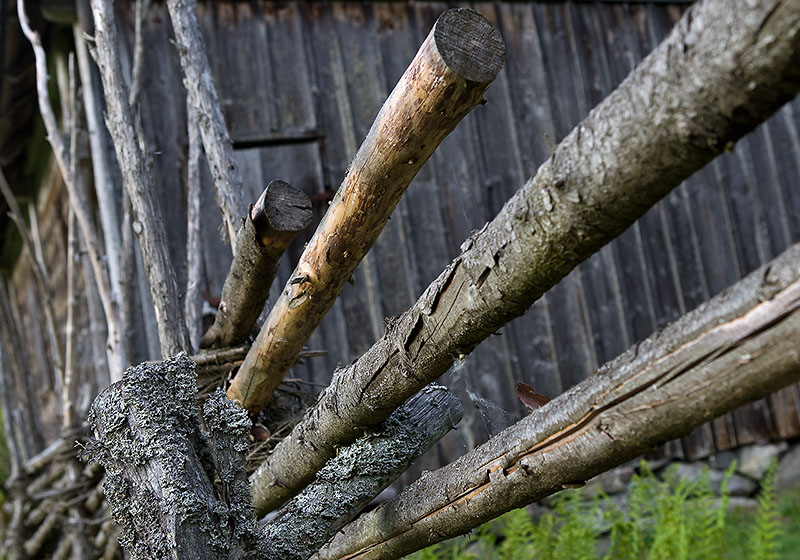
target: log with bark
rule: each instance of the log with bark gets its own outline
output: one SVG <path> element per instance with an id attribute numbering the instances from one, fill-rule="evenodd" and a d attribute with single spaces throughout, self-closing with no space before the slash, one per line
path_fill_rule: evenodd
<path id="1" fill-rule="evenodd" d="M 482 15 L 467 9 L 453 9 L 442 15 L 380 111 L 320 225 L 309 243 L 228 391 L 228 395 L 254 414 L 261 410 L 349 279 L 356 267 L 373 245 L 408 185 L 439 144 L 482 99 L 484 93 L 504 65 L 505 48 L 498 32 Z"/>
<path id="2" fill-rule="evenodd" d="M 415 482 L 392 500 L 349 526 L 315 557 L 319 560 L 396 558 L 445 539 L 462 534 L 488 520 L 586 480 L 670 440 L 687 435 L 696 427 L 800 379 L 800 252 L 799 243 L 729 289 L 598 369 L 593 375 L 463 457 Z"/>
<path id="3" fill-rule="evenodd" d="M 202 417 L 203 433 L 196 398 L 193 360 L 183 355 L 160 362 L 149 362 L 127 369 L 121 381 L 100 394 L 93 405 L 90 420 L 97 439 L 84 453 L 107 469 L 106 494 L 116 522 L 121 526 L 121 542 L 134 558 L 264 558 L 279 560 L 308 558 L 459 421 L 464 410 L 459 400 L 443 387 L 432 386 L 398 409 L 386 422 L 332 459 L 312 486 L 283 510 L 261 533 L 257 531 L 242 454 L 246 451 L 250 422 L 245 412 L 218 390 L 205 404 Z M 218 477 L 220 489 L 212 482 Z"/>
<path id="4" fill-rule="evenodd" d="M 666 39 L 602 102 L 561 143 L 523 188 L 508 201 L 497 217 L 461 245 L 463 251 L 427 289 L 412 308 L 390 322 L 383 337 L 358 360 L 338 371 L 313 408 L 253 476 L 254 503 L 260 514 L 275 508 L 304 487 L 338 447 L 354 440 L 363 428 L 384 420 L 394 408 L 425 385 L 441 376 L 454 362 L 510 320 L 524 313 L 540 296 L 584 260 L 614 238 L 688 176 L 725 150 L 795 95 L 800 87 L 800 12 L 795 5 L 775 0 L 761 0 L 731 11 L 724 0 L 707 0 L 691 7 Z"/>
<path id="5" fill-rule="evenodd" d="M 233 262 L 223 287 L 220 303 L 213 324 L 200 340 L 200 348 L 225 348 L 240 344 L 247 339 L 264 305 L 277 270 L 280 257 L 298 233 L 308 227 L 313 217 L 310 200 L 305 194 L 283 181 L 275 180 L 269 184 L 244 218 L 236 240 Z"/>

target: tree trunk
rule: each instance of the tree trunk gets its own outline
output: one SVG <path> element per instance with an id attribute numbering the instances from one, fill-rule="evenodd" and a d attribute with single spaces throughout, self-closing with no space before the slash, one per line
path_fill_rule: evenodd
<path id="1" fill-rule="evenodd" d="M 502 68 L 506 51 L 498 31 L 482 16 L 471 10 L 458 9 L 444 12 L 380 111 L 319 227 L 300 258 L 297 266 L 228 391 L 228 395 L 254 414 L 261 410 L 298 356 L 304 345 L 333 303 L 359 263 L 374 243 L 412 179 L 440 143 L 483 98 L 483 94 Z"/>
<path id="2" fill-rule="evenodd" d="M 359 359 L 338 372 L 312 409 L 253 476 L 254 501 L 259 514 L 275 508 L 306 485 L 337 447 L 353 441 L 363 428 L 384 420 L 405 399 L 444 373 L 458 357 L 469 353 L 477 344 L 526 309 L 573 268 L 619 234 L 673 188 L 792 98 L 800 87 L 800 10 L 784 1 L 762 0 L 732 10 L 724 0 L 709 0 L 692 6 L 667 38 L 628 77 L 625 81 L 561 142 L 553 154 L 493 220 L 461 246 L 463 251 L 427 289 L 413 307 L 390 323 L 383 337 Z"/>
<path id="3" fill-rule="evenodd" d="M 350 525 L 317 555 L 318 560 L 396 558 L 434 543 L 464 533 L 486 521 L 592 477 L 636 457 L 663 442 L 686 435 L 696 427 L 800 379 L 800 346 L 796 343 L 800 327 L 800 243 L 737 284 L 597 370 L 595 374 L 456 461 L 414 483 L 393 500 Z"/>
<path id="4" fill-rule="evenodd" d="M 310 200 L 305 194 L 283 181 L 272 181 L 267 187 L 243 220 L 243 224 L 237 235 L 233 262 L 223 287 L 220 304 L 213 324 L 200 341 L 200 348 L 223 348 L 238 345 L 246 340 L 262 310 L 278 268 L 279 259 L 293 239 L 310 224 L 313 217 Z"/>
<path id="5" fill-rule="evenodd" d="M 243 411 L 228 401 L 219 393 L 212 399 L 206 423 L 211 433 L 209 442 L 200 432 L 193 362 L 183 354 L 161 362 L 146 362 L 125 371 L 122 382 L 112 385 L 98 396 L 92 407 L 90 421 L 98 441 L 88 449 L 90 458 L 99 462 L 106 470 L 106 498 L 122 531 L 120 538 L 133 559 L 223 559 L 248 557 L 248 543 L 254 542 L 255 521 L 250 503 L 243 460 L 237 454 L 247 449 L 246 439 L 250 423 Z M 218 498 L 213 484 L 214 470 L 206 461 L 209 448 L 222 484 L 222 498 Z"/>

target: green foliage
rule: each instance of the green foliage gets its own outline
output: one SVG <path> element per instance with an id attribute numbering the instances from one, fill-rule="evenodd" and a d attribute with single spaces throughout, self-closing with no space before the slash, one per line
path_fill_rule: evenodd
<path id="1" fill-rule="evenodd" d="M 778 514 L 777 505 L 777 494 L 775 486 L 775 475 L 778 465 L 777 461 L 773 459 L 766 473 L 758 499 L 758 504 L 749 543 L 749 557 L 753 560 L 777 560 L 779 543 L 783 530 Z"/>
<path id="2" fill-rule="evenodd" d="M 669 559 L 702 560 L 774 560 L 795 558 L 800 547 L 800 490 L 778 501 L 775 486 L 776 461 L 771 465 L 763 482 L 754 513 L 731 510 L 728 483 L 736 468 L 735 462 L 728 468 L 721 482 L 719 498 L 713 490 L 709 470 L 693 481 L 680 477 L 675 469 L 668 469 L 660 480 L 643 461 L 630 486 L 625 507 L 620 507 L 601 490 L 593 500 L 587 500 L 581 490 L 568 490 L 553 496 L 552 511 L 542 515 L 535 523 L 524 509 L 512 511 L 495 521 L 481 527 L 468 539 L 457 539 L 428 548 L 409 557 L 415 560 L 612 560 L 665 560 Z"/>

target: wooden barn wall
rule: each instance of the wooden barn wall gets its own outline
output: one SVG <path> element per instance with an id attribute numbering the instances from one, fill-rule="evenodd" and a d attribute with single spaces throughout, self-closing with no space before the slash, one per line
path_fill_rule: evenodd
<path id="1" fill-rule="evenodd" d="M 416 471 L 454 459 L 526 413 L 513 394 L 518 381 L 552 397 L 589 375 L 595 368 L 731 284 L 800 239 L 800 105 L 797 100 L 673 192 L 612 243 L 575 270 L 522 317 L 503 328 L 442 378 L 462 396 L 467 412 L 459 428 L 415 467 Z M 480 228 L 545 160 L 553 148 L 669 31 L 681 13 L 679 6 L 641 3 L 475 3 L 471 5 L 498 25 L 507 45 L 507 66 L 485 96 L 489 103 L 476 109 L 448 137 L 412 183 L 385 230 L 307 346 L 329 352 L 295 367 L 291 375 L 324 386 L 337 366 L 356 358 L 382 334 L 385 318 L 404 311 L 451 260 L 472 230 Z M 285 179 L 310 195 L 318 223 L 376 113 L 440 13 L 450 5 L 439 3 L 287 3 L 214 1 L 201 4 L 199 16 L 249 199 L 254 200 L 270 179 Z M 180 276 L 185 276 L 186 172 L 185 94 L 165 7 L 155 2 L 146 30 L 143 116 L 155 158 L 173 260 Z M 665 446 L 666 454 L 694 458 L 758 440 L 800 436 L 800 396 L 796 385 L 696 430 L 691 436 Z M 211 300 L 218 296 L 231 259 L 230 250 L 220 237 L 221 221 L 207 170 L 203 193 L 204 294 Z M 17 275 L 14 290 L 28 330 L 37 324 L 29 276 Z M 289 248 L 271 291 L 274 300 L 313 231 L 314 225 Z M 122 3 L 120 30 L 129 50 L 133 38 L 133 3 Z M 151 325 L 138 359 L 154 358 L 158 350 L 151 318 L 143 314 L 143 323 Z"/>

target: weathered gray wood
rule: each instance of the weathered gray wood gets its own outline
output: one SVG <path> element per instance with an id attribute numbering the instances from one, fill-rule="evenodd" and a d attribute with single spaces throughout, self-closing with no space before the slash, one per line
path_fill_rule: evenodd
<path id="1" fill-rule="evenodd" d="M 223 287 L 220 304 L 213 324 L 200 340 L 200 348 L 223 348 L 241 344 L 249 336 L 266 300 L 278 267 L 280 257 L 295 237 L 310 224 L 312 217 L 311 202 L 305 194 L 283 181 L 275 180 L 269 184 L 247 214 L 237 235 L 233 262 Z"/>
<path id="2" fill-rule="evenodd" d="M 267 557 L 276 560 L 305 560 L 311 556 L 364 508 L 369 502 L 398 477 L 420 456 L 431 447 L 459 422 L 463 413 L 461 401 L 444 387 L 431 385 L 395 411 L 387 420 L 344 449 L 319 472 L 315 481 L 281 510 L 263 529 Z"/>
<path id="3" fill-rule="evenodd" d="M 200 169 L 203 152 L 197 113 L 187 98 L 187 134 L 188 138 L 187 159 L 187 204 L 186 281 L 185 312 L 192 352 L 198 348 L 203 332 L 201 288 L 203 273 L 203 257 L 201 233 L 201 176 Z"/>
<path id="4" fill-rule="evenodd" d="M 218 205 L 222 213 L 229 241 L 233 247 L 235 241 L 239 218 L 245 215 L 247 210 L 242 185 L 242 179 L 233 154 L 233 148 L 222 113 L 204 42 L 200 32 L 196 16 L 197 4 L 195 0 L 168 0 L 167 4 L 184 75 L 184 84 L 188 93 L 188 99 L 197 113 L 204 147 L 216 188 Z"/>
<path id="5" fill-rule="evenodd" d="M 675 186 L 792 98 L 800 85 L 799 11 L 765 0 L 745 10 L 725 10 L 713 0 L 695 5 L 668 37 L 646 60 L 558 146 L 555 152 L 491 223 L 464 243 L 462 253 L 426 290 L 414 307 L 388 325 L 386 334 L 362 357 L 339 372 L 313 408 L 254 475 L 254 500 L 259 513 L 274 507 L 301 488 L 333 453 L 336 446 L 353 440 L 362 428 L 383 420 L 402 401 L 448 369 L 455 358 L 469 353 L 477 344 L 509 320 L 523 313 L 542 293 L 624 229 Z M 685 46 L 691 45 L 692 56 L 683 56 Z M 753 87 L 741 89 L 742 80 Z"/>
<path id="6" fill-rule="evenodd" d="M 303 254 L 279 301 L 275 305 L 245 361 L 228 390 L 228 395 L 254 414 L 264 406 L 312 333 L 381 231 L 403 193 L 422 165 L 460 120 L 479 103 L 485 91 L 502 68 L 505 50 L 498 33 L 485 18 L 471 10 L 457 9 L 443 14 L 376 118 L 329 210 Z"/>
<path id="7" fill-rule="evenodd" d="M 133 225 L 139 239 L 145 264 L 154 306 L 162 355 L 169 356 L 188 348 L 190 343 L 177 283 L 176 275 L 167 251 L 167 239 L 160 206 L 157 202 L 150 154 L 140 145 L 128 99 L 128 89 L 123 80 L 116 26 L 112 4 L 109 0 L 92 2 L 92 10 L 95 26 L 96 60 L 101 72 L 107 107 L 106 123 L 113 139 L 126 190 L 130 198 L 136 221 Z"/>
<path id="8" fill-rule="evenodd" d="M 780 257 L 719 296 L 600 368 L 593 376 L 536 411 L 471 453 L 416 482 L 394 499 L 350 525 L 314 558 L 318 560 L 397 558 L 434 543 L 461 534 L 501 514 L 552 494 L 571 483 L 585 481 L 609 468 L 629 460 L 665 440 L 685 435 L 695 426 L 800 379 L 800 350 L 795 341 L 800 328 L 800 245 L 793 246 Z"/>
<path id="9" fill-rule="evenodd" d="M 211 558 L 244 558 L 247 551 L 244 541 L 251 538 L 256 523 L 248 500 L 241 500 L 247 493 L 247 481 L 243 474 L 237 477 L 236 453 L 246 449 L 246 437 L 249 421 L 245 413 L 218 394 L 207 410 L 206 422 L 212 434 L 210 448 L 225 489 L 223 500 L 218 499 L 201 458 L 208 445 L 199 431 L 199 412 L 196 397 L 194 362 L 183 354 L 162 362 L 146 362 L 125 371 L 122 382 L 112 385 L 97 397 L 92 407 L 90 422 L 98 441 L 90 449 L 90 458 L 99 462 L 106 471 L 105 495 L 115 519 L 122 529 L 120 540 L 134 560 L 148 558 L 200 559 Z M 234 447 L 228 450 L 219 438 L 223 429 L 231 432 L 226 442 Z"/>

